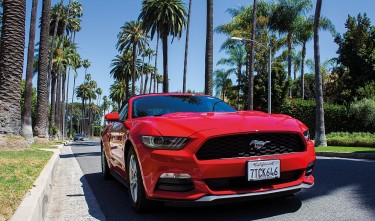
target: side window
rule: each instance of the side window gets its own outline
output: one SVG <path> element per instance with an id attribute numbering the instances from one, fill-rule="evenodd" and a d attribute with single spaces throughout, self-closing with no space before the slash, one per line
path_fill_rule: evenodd
<path id="1" fill-rule="evenodd" d="M 128 119 L 128 104 L 126 104 L 123 108 L 120 113 L 120 120 L 125 121 Z"/>

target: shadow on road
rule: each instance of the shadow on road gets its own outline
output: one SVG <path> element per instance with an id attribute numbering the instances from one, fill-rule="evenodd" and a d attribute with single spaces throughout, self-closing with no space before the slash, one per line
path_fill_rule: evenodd
<path id="1" fill-rule="evenodd" d="M 170 220 L 249 220 L 260 219 L 275 216 L 282 214 L 293 213 L 299 210 L 302 204 L 301 200 L 297 197 L 284 198 L 280 198 L 269 200 L 262 200 L 239 203 L 200 207 L 160 207 L 156 210 L 146 214 L 139 214 L 133 211 L 130 205 L 127 192 L 127 188 L 117 181 L 113 179 L 111 180 L 103 180 L 101 173 L 84 174 L 84 177 L 88 182 L 92 191 L 96 198 L 99 205 L 107 220 L 159 220 L 161 221 Z M 84 192 L 86 192 L 88 186 L 83 185 Z"/>

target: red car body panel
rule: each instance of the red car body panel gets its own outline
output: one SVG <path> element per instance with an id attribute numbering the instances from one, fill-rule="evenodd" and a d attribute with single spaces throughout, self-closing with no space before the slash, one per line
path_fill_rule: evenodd
<path id="1" fill-rule="evenodd" d="M 316 160 L 313 142 L 305 139 L 303 133 L 309 129 L 301 122 L 286 115 L 274 114 L 268 114 L 256 111 L 245 111 L 218 113 L 209 112 L 205 113 L 196 113 L 184 112 L 167 114 L 159 116 L 132 118 L 133 100 L 149 96 L 172 96 L 176 94 L 151 94 L 134 97 L 129 100 L 128 111 L 129 119 L 125 122 L 116 122 L 107 126 L 102 135 L 102 146 L 106 154 L 110 170 L 120 175 L 123 179 L 127 180 L 126 158 L 127 148 L 132 144 L 137 154 L 142 175 L 146 196 L 150 199 L 181 200 L 194 201 L 206 196 L 236 195 L 241 194 L 265 192 L 287 188 L 304 184 L 312 186 L 315 178 L 311 175 L 305 177 L 305 171 L 309 164 Z M 271 155 L 222 159 L 199 160 L 196 154 L 203 144 L 209 139 L 217 137 L 242 134 L 259 133 L 284 133 L 297 134 L 303 140 L 305 148 L 304 152 L 298 152 L 286 154 Z M 247 162 L 254 160 L 268 160 L 270 159 L 280 159 L 280 173 L 291 171 L 301 171 L 299 178 L 288 182 L 254 186 L 245 188 L 232 188 L 213 190 L 206 183 L 207 179 L 246 177 L 247 171 Z M 190 175 L 195 188 L 193 190 L 184 192 L 159 190 L 156 188 L 159 177 L 164 173 L 186 173 Z M 186 137 L 190 139 L 187 145 L 181 150 L 157 150 L 146 147 L 142 141 L 141 136 L 159 136 Z M 178 96 L 192 96 L 184 94 L 177 94 Z"/>

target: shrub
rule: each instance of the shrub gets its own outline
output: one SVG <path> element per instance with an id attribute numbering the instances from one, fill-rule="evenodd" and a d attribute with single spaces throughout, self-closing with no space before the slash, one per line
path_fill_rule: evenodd
<path id="1" fill-rule="evenodd" d="M 375 134 L 369 133 L 358 132 L 354 133 L 342 132 L 333 132 L 335 133 L 331 133 L 327 134 L 327 142 L 328 146 L 341 146 L 360 147 L 375 147 Z"/>
<path id="2" fill-rule="evenodd" d="M 348 112 L 349 118 L 351 120 L 350 124 L 353 129 L 352 131 L 363 131 L 375 133 L 375 101 L 371 99 L 363 99 L 363 100 L 355 102 L 352 103 L 349 108 L 349 114 Z"/>
<path id="3" fill-rule="evenodd" d="M 311 136 L 314 136 L 315 132 L 316 122 L 316 106 L 314 100 L 304 100 L 299 99 L 295 100 L 290 100 L 282 106 L 280 113 L 286 114 L 298 119 L 309 127 Z M 332 132 L 343 131 L 348 131 L 347 126 L 349 121 L 347 111 L 345 106 L 333 104 L 328 104 L 324 104 L 325 118 L 326 133 Z"/>

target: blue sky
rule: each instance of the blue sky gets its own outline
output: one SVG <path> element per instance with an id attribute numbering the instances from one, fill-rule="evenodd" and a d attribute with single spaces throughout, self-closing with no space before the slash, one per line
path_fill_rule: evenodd
<path id="1" fill-rule="evenodd" d="M 103 89 L 104 95 L 108 95 L 110 86 L 114 81 L 110 75 L 110 65 L 111 61 L 118 53 L 115 46 L 117 41 L 117 35 L 121 27 L 125 21 L 137 20 L 141 7 L 141 0 L 110 0 L 106 1 L 92 0 L 82 0 L 84 15 L 82 19 L 82 30 L 77 34 L 76 39 L 82 59 L 87 59 L 91 62 L 91 66 L 88 71 L 97 82 L 99 87 Z M 187 80 L 187 88 L 197 91 L 204 91 L 204 66 L 206 18 L 206 1 L 202 0 L 193 0 L 189 49 Z M 322 15 L 328 17 L 335 26 L 337 31 L 341 34 L 345 32 L 344 24 L 348 15 L 355 16 L 359 13 L 366 13 L 371 20 L 373 25 L 375 25 L 375 2 L 372 0 L 324 0 L 322 7 Z M 170 92 L 182 91 L 182 80 L 185 42 L 185 33 L 183 33 L 181 40 L 175 39 L 169 47 L 169 60 Z M 214 27 L 229 22 L 231 18 L 226 11 L 229 8 L 235 8 L 242 5 L 248 5 L 254 0 L 214 0 Z M 337 47 L 332 36 L 329 32 L 320 32 L 321 59 L 322 62 L 336 56 Z M 215 33 L 214 38 L 214 70 L 216 69 L 215 64 L 220 58 L 225 57 L 225 53 L 219 51 L 221 45 L 226 39 L 225 35 Z M 27 7 L 26 32 L 26 46 L 28 42 L 28 36 L 31 6 L 31 0 L 27 0 Z M 83 82 L 84 69 L 78 70 L 77 86 Z M 313 58 L 313 46 L 311 41 L 307 49 L 307 58 Z M 162 51 L 160 47 L 158 67 L 160 73 L 162 73 Z M 39 0 L 38 14 L 41 14 L 41 6 L 42 0 Z M 39 41 L 39 30 L 37 30 L 37 37 L 36 41 Z M 151 45 L 155 50 L 155 39 Z M 187 6 L 189 0 L 182 0 Z M 60 1 L 52 0 L 52 5 Z M 315 0 L 314 2 L 314 8 L 311 12 L 313 15 L 315 8 Z M 36 76 L 33 82 L 36 88 Z M 68 96 L 71 97 L 71 88 Z M 298 46 L 296 50 L 301 50 Z"/>

